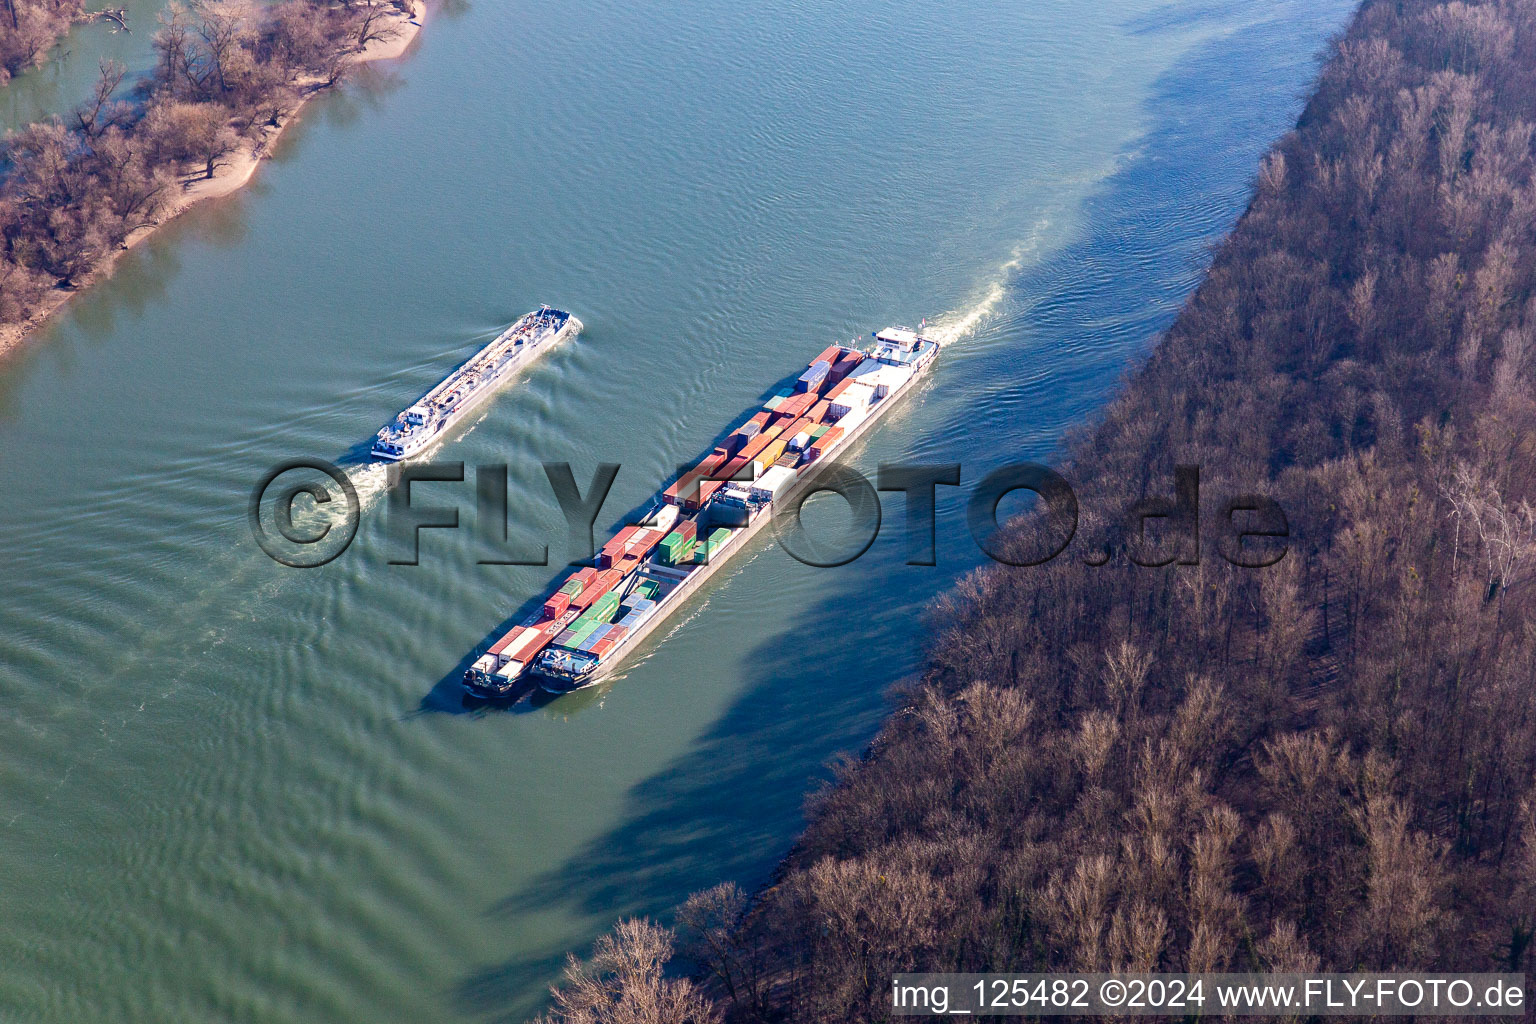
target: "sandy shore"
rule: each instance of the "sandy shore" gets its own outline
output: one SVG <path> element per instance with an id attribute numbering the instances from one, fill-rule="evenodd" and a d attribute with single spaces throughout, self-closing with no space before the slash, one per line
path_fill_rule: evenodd
<path id="1" fill-rule="evenodd" d="M 123 253 L 152 235 L 159 228 L 198 202 L 229 195 L 243 187 L 252 179 L 260 162 L 270 154 L 273 145 L 287 127 L 294 123 L 305 104 L 328 87 L 316 80 L 300 83 L 302 99 L 279 126 L 265 128 L 260 138 L 246 141 L 218 165 L 212 178 L 196 175 L 183 179 L 179 190 L 154 223 L 142 227 L 131 233 L 119 249 L 109 254 L 73 289 L 55 288 L 43 297 L 38 310 L 24 323 L 0 326 L 0 360 L 19 349 L 27 336 L 41 326 L 71 298 L 109 276 Z M 412 17 L 394 16 L 397 33 L 388 39 L 372 41 L 351 60 L 357 64 L 400 57 L 418 35 L 427 11 L 423 0 L 415 0 Z"/>

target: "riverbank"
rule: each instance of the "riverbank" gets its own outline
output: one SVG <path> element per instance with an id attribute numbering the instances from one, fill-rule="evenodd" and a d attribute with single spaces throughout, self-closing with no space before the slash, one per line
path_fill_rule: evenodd
<path id="1" fill-rule="evenodd" d="M 299 81 L 300 100 L 279 124 L 263 128 L 258 138 L 242 140 L 241 144 L 217 164 L 212 178 L 200 174 L 181 177 L 176 194 L 153 223 L 138 228 L 72 288 L 55 287 L 47 292 L 30 317 L 20 323 L 0 325 L 0 361 L 20 351 L 28 337 L 43 326 L 73 297 L 111 276 L 120 257 L 197 203 L 230 195 L 247 185 L 284 132 L 296 122 L 308 102 L 337 85 L 312 76 Z M 391 30 L 372 40 L 349 59 L 349 67 L 401 57 L 415 40 L 427 16 L 424 0 L 415 0 L 410 16 L 390 12 Z"/>
<path id="2" fill-rule="evenodd" d="M 10 81 L 12 77 L 26 70 L 40 67 L 73 25 L 102 16 L 99 12 L 86 12 L 80 0 L 7 0 L 4 17 L 0 25 L 6 32 L 0 39 L 0 87 Z"/>
<path id="3" fill-rule="evenodd" d="M 1014 521 L 1002 549 L 1035 559 L 980 569 L 936 603 L 923 673 L 862 758 L 816 796 L 805 833 L 755 902 L 729 884 L 696 895 L 677 914 L 681 936 L 718 1006 L 640 1020 L 758 1022 L 889 1021 L 892 975 L 914 971 L 1054 973 L 1452 970 L 1532 972 L 1529 911 L 1536 886 L 1536 722 L 1529 713 L 1529 681 L 1536 672 L 1536 532 L 1536 266 L 1529 228 L 1536 24 L 1510 4 L 1366 1 L 1322 69 L 1306 111 L 1259 164 L 1250 205 L 1174 324 L 1094 425 L 1066 446 L 1062 471 L 1088 516 L 1059 559 L 1038 563 L 1041 540 L 1062 535 L 1045 514 Z M 682 981 L 610 966 L 663 961 L 673 935 L 627 921 L 600 942 L 590 975 L 573 966 L 545 1024 L 572 1024 L 666 991 L 676 1004 L 705 1002 Z"/>

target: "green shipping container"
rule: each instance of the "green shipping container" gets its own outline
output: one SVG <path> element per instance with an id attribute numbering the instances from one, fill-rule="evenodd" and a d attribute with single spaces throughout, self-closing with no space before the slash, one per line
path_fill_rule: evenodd
<path id="1" fill-rule="evenodd" d="M 667 553 L 666 559 L 669 564 L 677 565 L 683 564 L 692 558 L 697 548 L 697 540 L 689 542 L 674 552 Z"/>

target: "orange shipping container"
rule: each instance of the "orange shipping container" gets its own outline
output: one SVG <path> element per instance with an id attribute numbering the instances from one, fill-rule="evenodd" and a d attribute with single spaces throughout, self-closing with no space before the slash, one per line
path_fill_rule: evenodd
<path id="1" fill-rule="evenodd" d="M 822 437 L 816 440 L 809 450 L 813 458 L 820 458 L 843 436 L 843 428 L 834 426 L 827 431 Z"/>
<path id="2" fill-rule="evenodd" d="M 774 434 L 759 434 L 750 441 L 742 451 L 739 457 L 745 460 L 752 460 L 773 440 Z"/>

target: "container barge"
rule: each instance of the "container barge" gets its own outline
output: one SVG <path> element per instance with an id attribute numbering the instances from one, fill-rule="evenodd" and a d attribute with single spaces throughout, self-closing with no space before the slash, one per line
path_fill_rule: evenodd
<path id="1" fill-rule="evenodd" d="M 582 323 L 570 313 L 546 306 L 523 316 L 378 432 L 371 454 L 386 461 L 401 461 L 419 454 L 443 438 L 452 426 L 524 368 L 565 340 L 581 332 Z"/>
<path id="2" fill-rule="evenodd" d="M 462 681 L 469 695 L 492 700 L 519 697 L 536 686 L 552 694 L 564 693 L 590 686 L 611 673 L 770 521 L 774 502 L 791 502 L 810 485 L 819 471 L 843 453 L 913 387 L 939 354 L 941 342 L 904 327 L 874 333 L 869 349 L 832 345 L 819 355 L 791 387 L 776 394 L 709 453 L 669 483 L 640 522 L 623 528 L 605 544 L 594 563 L 561 578 L 537 610 L 497 639 L 466 670 Z"/>

